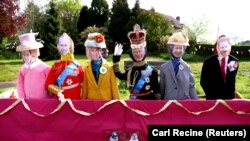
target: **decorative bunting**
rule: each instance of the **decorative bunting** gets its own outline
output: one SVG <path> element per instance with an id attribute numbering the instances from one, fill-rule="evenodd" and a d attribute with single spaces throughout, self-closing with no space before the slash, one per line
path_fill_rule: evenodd
<path id="1" fill-rule="evenodd" d="M 142 116 L 151 116 L 159 114 L 167 109 L 172 104 L 174 104 L 183 109 L 188 113 L 195 115 L 200 115 L 200 114 L 213 111 L 219 104 L 221 104 L 226 108 L 234 113 L 239 115 L 243 115 L 250 114 L 250 112 L 241 111 L 237 111 L 233 108 L 226 102 L 223 100 L 216 100 L 214 104 L 210 107 L 201 111 L 193 112 L 191 111 L 178 101 L 176 100 L 169 100 L 156 112 L 151 114 L 128 106 L 125 100 L 112 100 L 105 103 L 99 108 L 95 111 L 96 112 L 91 113 L 77 109 L 76 108 L 73 102 L 69 99 L 67 99 L 61 102 L 53 111 L 46 115 L 40 114 L 36 112 L 31 110 L 29 106 L 24 99 L 18 99 L 15 101 L 9 106 L 2 111 L 0 111 L 0 116 L 5 114 L 8 112 L 18 104 L 21 102 L 25 108 L 25 109 L 38 116 L 42 117 L 46 117 L 50 115 L 54 114 L 60 110 L 66 104 L 64 103 L 68 103 L 73 111 L 83 116 L 90 116 L 95 114 L 101 111 L 107 107 L 117 102 L 119 102 L 125 107 L 130 110 L 130 111 Z"/>

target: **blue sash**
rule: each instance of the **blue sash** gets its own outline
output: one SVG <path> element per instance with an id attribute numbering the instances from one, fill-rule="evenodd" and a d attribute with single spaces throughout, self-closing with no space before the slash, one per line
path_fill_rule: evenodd
<path id="1" fill-rule="evenodd" d="M 132 92 L 133 93 L 135 94 L 140 92 L 142 88 L 145 83 L 145 79 L 149 76 L 143 75 L 141 75 L 141 76 L 137 83 Z M 148 65 L 146 69 L 144 70 L 148 71 L 152 71 L 154 69 L 152 67 Z M 130 96 L 130 99 L 136 99 L 136 96 Z"/>
<path id="2" fill-rule="evenodd" d="M 57 79 L 57 85 L 60 86 L 61 86 L 67 76 L 72 73 L 73 70 L 77 68 L 78 64 L 79 65 L 77 61 L 74 60 L 74 61 L 69 64 L 60 75 Z"/>

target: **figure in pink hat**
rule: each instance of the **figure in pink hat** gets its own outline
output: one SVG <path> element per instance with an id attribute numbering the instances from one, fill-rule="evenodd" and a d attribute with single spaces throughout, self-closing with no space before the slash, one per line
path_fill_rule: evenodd
<path id="1" fill-rule="evenodd" d="M 50 72 L 50 68 L 48 65 L 38 58 L 40 54 L 39 49 L 43 47 L 42 43 L 36 41 L 35 36 L 39 33 L 31 33 L 33 32 L 29 33 L 23 34 L 19 36 L 20 45 L 16 48 L 16 51 L 21 53 L 24 63 L 21 68 L 18 75 L 17 86 L 17 92 L 19 97 L 22 98 L 49 98 L 49 95 L 45 87 L 45 82 L 48 76 L 49 70 Z"/>

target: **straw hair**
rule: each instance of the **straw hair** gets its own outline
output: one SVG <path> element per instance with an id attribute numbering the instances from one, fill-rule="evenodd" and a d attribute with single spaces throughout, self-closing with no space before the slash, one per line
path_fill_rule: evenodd
<path id="1" fill-rule="evenodd" d="M 176 45 L 180 45 L 189 46 L 189 42 L 188 44 L 189 40 L 188 37 L 181 32 L 177 32 L 175 33 L 171 36 L 170 37 L 167 43 L 168 44 Z"/>

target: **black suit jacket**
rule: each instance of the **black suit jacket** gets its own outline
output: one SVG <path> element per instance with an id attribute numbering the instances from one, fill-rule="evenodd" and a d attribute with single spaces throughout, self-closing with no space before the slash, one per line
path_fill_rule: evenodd
<path id="1" fill-rule="evenodd" d="M 234 71 L 230 71 L 228 67 L 227 66 L 226 81 L 224 81 L 220 68 L 220 64 L 218 59 L 218 55 L 213 55 L 204 61 L 202 68 L 201 75 L 200 84 L 203 89 L 205 93 L 206 97 L 207 100 L 222 99 L 231 99 L 235 98 L 235 89 L 236 77 L 238 70 L 239 67 L 237 67 Z M 229 55 L 228 62 L 228 63 L 231 61 L 237 61 L 238 63 L 238 59 L 231 55 Z"/>

